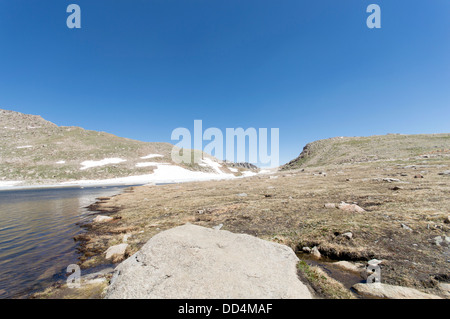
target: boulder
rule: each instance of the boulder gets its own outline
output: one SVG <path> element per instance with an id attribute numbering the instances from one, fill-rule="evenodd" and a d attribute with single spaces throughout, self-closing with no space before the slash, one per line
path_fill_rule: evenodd
<path id="1" fill-rule="evenodd" d="M 325 206 L 325 208 L 334 208 L 332 209 L 336 208 L 336 204 L 334 203 L 327 203 L 323 206 Z"/>
<path id="2" fill-rule="evenodd" d="M 311 253 L 315 258 L 319 259 L 321 258 L 321 254 L 317 247 L 315 246 L 311 249 Z"/>
<path id="3" fill-rule="evenodd" d="M 123 298 L 136 298 L 140 299 L 155 298 L 187 299 L 232 298 L 312 298 L 310 291 L 298 278 L 296 266 L 299 260 L 293 251 L 287 246 L 243 234 L 236 234 L 223 230 L 217 230 L 188 224 L 159 233 L 151 238 L 140 250 L 116 267 L 115 272 L 106 293 L 106 298 L 112 299 Z"/>
<path id="4" fill-rule="evenodd" d="M 124 243 L 121 244 L 109 247 L 105 252 L 107 261 L 108 260 L 112 260 L 114 263 L 122 261 L 125 257 L 126 255 L 126 251 L 128 247 L 128 244 Z"/>
<path id="5" fill-rule="evenodd" d="M 113 220 L 113 217 L 105 216 L 101 215 L 97 215 L 93 220 L 94 223 L 102 223 L 109 222 Z"/>
<path id="6" fill-rule="evenodd" d="M 381 283 L 376 283 L 364 284 L 358 283 L 360 284 L 355 284 L 352 288 L 356 290 L 358 294 L 365 296 L 378 298 L 397 299 L 443 299 L 440 297 L 435 295 L 424 293 L 418 290 L 411 288 L 399 286 L 390 285 Z"/>
<path id="7" fill-rule="evenodd" d="M 349 212 L 354 212 L 358 213 L 365 212 L 365 210 L 357 205 L 355 204 L 348 204 L 344 202 L 341 202 L 338 206 L 338 208 L 344 211 Z"/>

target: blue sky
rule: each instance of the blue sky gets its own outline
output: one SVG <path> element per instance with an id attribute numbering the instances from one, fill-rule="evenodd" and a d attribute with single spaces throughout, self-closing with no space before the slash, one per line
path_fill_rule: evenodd
<path id="1" fill-rule="evenodd" d="M 450 132 L 450 0 L 392 0 L 332 0 L 314 1 L 292 0 L 113 0 L 48 0 L 44 1 L 0 0 L 0 108 L 39 115 L 59 125 L 73 125 L 145 141 L 170 142 L 171 131 L 178 127 L 193 128 L 194 119 L 202 119 L 204 128 L 217 127 L 224 131 L 228 127 L 280 128 L 280 159 L 283 164 L 297 156 L 305 144 L 314 140 L 338 136 L 361 136 L 392 133 L 408 134 Z M 371 30 L 366 27 L 366 7 L 372 3 L 380 4 L 382 12 L 382 29 Z M 66 25 L 66 6 L 77 3 L 82 9 L 82 29 L 68 29 Z"/>

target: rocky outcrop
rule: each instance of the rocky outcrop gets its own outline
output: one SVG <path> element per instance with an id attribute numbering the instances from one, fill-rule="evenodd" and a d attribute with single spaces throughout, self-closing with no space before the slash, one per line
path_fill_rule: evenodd
<path id="1" fill-rule="evenodd" d="M 424 293 L 415 289 L 406 287 L 390 285 L 386 284 L 378 283 L 373 283 L 369 284 L 357 284 L 352 287 L 360 294 L 371 297 L 379 298 L 396 299 L 443 299 L 440 297 L 435 295 Z"/>
<path id="2" fill-rule="evenodd" d="M 310 291 L 298 278 L 296 266 L 299 260 L 289 247 L 243 234 L 239 234 L 187 224 L 160 233 L 152 238 L 135 254 L 120 264 L 116 269 L 105 298 L 199 298 L 312 298 Z"/>

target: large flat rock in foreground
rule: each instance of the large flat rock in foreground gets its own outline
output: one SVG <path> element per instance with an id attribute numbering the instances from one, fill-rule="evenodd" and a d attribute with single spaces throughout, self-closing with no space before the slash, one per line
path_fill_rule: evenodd
<path id="1" fill-rule="evenodd" d="M 162 298 L 183 299 L 194 298 L 198 299 L 217 298 L 313 298 L 308 289 L 298 278 L 296 266 L 299 259 L 289 247 L 243 234 L 239 234 L 187 224 L 160 233 L 152 238 L 135 254 L 116 267 L 115 273 L 106 294 L 106 298 Z"/>

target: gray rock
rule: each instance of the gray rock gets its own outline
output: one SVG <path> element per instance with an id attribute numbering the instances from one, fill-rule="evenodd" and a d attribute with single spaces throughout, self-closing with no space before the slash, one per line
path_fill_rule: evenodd
<path id="1" fill-rule="evenodd" d="M 350 232 L 345 232 L 347 233 L 343 233 L 342 236 L 350 240 L 351 238 L 352 240 L 353 234 Z"/>
<path id="2" fill-rule="evenodd" d="M 413 230 L 408 226 L 404 224 L 401 224 L 401 227 L 406 230 L 411 231 Z"/>
<path id="3" fill-rule="evenodd" d="M 327 203 L 323 206 L 326 208 L 336 208 L 336 204 L 334 203 Z"/>
<path id="4" fill-rule="evenodd" d="M 108 260 L 112 260 L 114 262 L 118 262 L 122 260 L 125 257 L 128 244 L 124 243 L 121 244 L 109 247 L 105 252 L 107 261 Z"/>
<path id="5" fill-rule="evenodd" d="M 441 245 L 443 242 L 443 240 L 441 236 L 436 236 L 438 237 L 434 237 L 433 240 L 434 244 L 438 246 L 442 246 Z"/>
<path id="6" fill-rule="evenodd" d="M 311 253 L 311 248 L 309 247 L 304 247 L 303 246 L 302 251 L 306 253 Z"/>
<path id="7" fill-rule="evenodd" d="M 319 259 L 321 258 L 321 254 L 317 247 L 315 246 L 311 249 L 311 253 L 315 258 Z"/>
<path id="8" fill-rule="evenodd" d="M 443 299 L 440 297 L 435 295 L 424 293 L 415 289 L 406 287 L 390 285 L 381 283 L 362 284 L 360 283 L 353 286 L 353 287 L 358 293 L 362 295 L 367 296 L 378 298 L 397 299 Z"/>
<path id="9" fill-rule="evenodd" d="M 208 228 L 188 224 L 159 233 L 152 238 L 135 254 L 116 267 L 112 282 L 106 293 L 106 298 L 171 298 L 176 299 L 245 298 L 312 298 L 310 291 L 298 278 L 296 266 L 299 260 L 290 247 L 243 234 L 235 234 L 222 230 L 218 231 Z"/>
<path id="10" fill-rule="evenodd" d="M 357 205 L 355 204 L 348 204 L 344 202 L 341 202 L 338 206 L 338 208 L 344 211 L 350 212 L 354 212 L 358 213 L 365 212 L 365 210 Z"/>
<path id="11" fill-rule="evenodd" d="M 107 216 L 100 215 L 96 216 L 93 220 L 94 223 L 102 223 L 109 222 L 113 220 L 113 217 L 111 217 Z"/>
<path id="12" fill-rule="evenodd" d="M 236 196 L 243 197 L 247 197 L 247 194 L 245 193 L 241 193 Z"/>
<path id="13" fill-rule="evenodd" d="M 444 221 L 444 223 L 449 224 L 450 222 L 450 214 L 449 217 L 448 215 Z"/>
<path id="14" fill-rule="evenodd" d="M 439 173 L 439 175 L 450 175 L 450 170 L 446 170 L 446 171 Z"/>
<path id="15" fill-rule="evenodd" d="M 383 178 L 382 180 L 386 182 L 390 182 L 388 183 L 395 182 L 400 182 L 400 181 L 399 179 L 391 178 Z"/>

